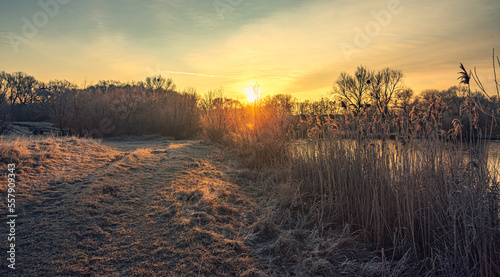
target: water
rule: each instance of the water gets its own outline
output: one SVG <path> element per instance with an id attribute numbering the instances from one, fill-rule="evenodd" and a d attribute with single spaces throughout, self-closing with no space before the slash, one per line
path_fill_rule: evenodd
<path id="1" fill-rule="evenodd" d="M 496 176 L 497 180 L 500 180 L 500 141 L 487 141 L 484 143 L 488 143 L 488 168 L 492 176 Z M 294 149 L 294 155 L 298 157 L 302 156 L 302 158 L 310 156 L 310 152 L 312 145 L 316 142 L 309 140 L 300 140 L 295 142 L 292 146 Z M 385 147 L 392 149 L 397 146 L 397 142 L 390 140 L 385 142 Z M 417 147 L 418 151 L 425 151 L 427 146 L 423 143 Z M 380 139 L 372 142 L 376 147 L 380 147 L 383 143 Z M 463 153 L 464 158 L 468 159 L 467 151 L 465 150 Z M 355 146 L 355 140 L 349 141 L 352 142 L 347 144 L 348 145 Z M 314 153 L 317 155 L 318 153 Z"/>
<path id="2" fill-rule="evenodd" d="M 500 141 L 491 141 L 489 142 L 488 155 L 488 168 L 490 171 L 490 173 L 496 175 L 498 180 L 500 176 Z"/>

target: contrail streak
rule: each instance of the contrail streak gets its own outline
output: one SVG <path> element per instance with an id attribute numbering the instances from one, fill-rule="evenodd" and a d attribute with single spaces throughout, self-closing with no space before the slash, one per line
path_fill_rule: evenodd
<path id="1" fill-rule="evenodd" d="M 213 75 L 209 74 L 195 73 L 188 72 L 170 71 L 161 71 L 163 72 L 173 74 L 179 74 L 196 76 L 214 78 L 226 78 L 242 80 L 244 78 L 238 78 L 231 76 Z"/>

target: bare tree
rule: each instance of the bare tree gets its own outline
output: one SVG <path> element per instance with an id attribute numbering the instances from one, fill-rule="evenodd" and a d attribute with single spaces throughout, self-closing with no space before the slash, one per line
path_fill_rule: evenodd
<path id="1" fill-rule="evenodd" d="M 292 95 L 288 94 L 277 94 L 275 95 L 266 97 L 264 100 L 264 106 L 269 106 L 276 109 L 277 110 L 282 114 L 291 114 L 295 102 L 297 101 Z"/>
<path id="2" fill-rule="evenodd" d="M 3 71 L 1 72 L 0 73 L 0 104 L 3 104 L 6 100 L 7 102 L 7 96 L 9 92 L 9 74 Z"/>
<path id="3" fill-rule="evenodd" d="M 35 102 L 36 98 L 36 88 L 38 81 L 34 77 L 22 72 L 17 72 L 10 75 L 8 75 L 8 82 L 10 89 L 9 101 L 11 106 L 16 104 L 25 105 L 31 104 Z"/>
<path id="4" fill-rule="evenodd" d="M 310 101 L 308 100 L 303 100 L 305 101 L 297 102 L 295 104 L 295 113 L 303 115 L 310 114 Z"/>
<path id="5" fill-rule="evenodd" d="M 7 96 L 9 93 L 10 87 L 9 89 L 8 76 L 9 74 L 3 71 L 1 72 L 0 73 L 0 134 L 4 133 L 7 127 L 6 121 L 7 121 L 9 115 L 9 111 L 7 101 Z"/>
<path id="6" fill-rule="evenodd" d="M 210 111 L 215 108 L 214 107 L 214 100 L 217 98 L 222 98 L 223 96 L 223 91 L 224 90 L 221 89 L 214 91 L 211 90 L 204 94 L 199 103 L 201 110 L 205 113 Z"/>
<path id="7" fill-rule="evenodd" d="M 171 78 L 167 79 L 160 75 L 155 76 L 146 78 L 144 83 L 142 84 L 146 90 L 153 107 L 155 107 L 161 102 L 165 101 L 165 96 L 171 95 L 176 91 L 176 86 Z"/>
<path id="8" fill-rule="evenodd" d="M 412 104 L 413 98 L 414 93 L 412 89 L 408 88 L 406 88 L 395 93 L 394 98 L 395 96 L 395 105 L 397 108 L 401 108 L 405 113 L 409 113 L 411 104 Z"/>
<path id="9" fill-rule="evenodd" d="M 338 96 L 344 107 L 350 106 L 357 114 L 361 111 L 367 103 L 369 99 L 370 95 L 370 83 L 373 77 L 373 73 L 363 66 L 359 66 L 356 71 L 354 77 L 345 72 L 341 73 L 333 88 L 333 94 Z"/>
<path id="10" fill-rule="evenodd" d="M 58 127 L 63 135 L 65 134 L 65 128 L 69 127 L 73 117 L 74 117 L 73 111 L 74 111 L 72 104 L 75 102 L 76 92 L 77 86 L 67 81 L 56 81 L 58 80 L 49 82 L 47 85 L 46 84 L 48 92 L 47 100 L 49 112 L 54 122 Z"/>
<path id="11" fill-rule="evenodd" d="M 404 88 L 403 79 L 404 75 L 403 75 L 402 71 L 388 68 L 386 68 L 373 75 L 373 77 L 370 83 L 370 90 L 371 88 L 370 96 L 373 104 L 377 109 L 380 114 L 387 114 L 389 105 L 392 100 L 394 95 L 405 89 Z"/>
<path id="12" fill-rule="evenodd" d="M 176 86 L 171 78 L 166 79 L 166 78 L 160 75 L 159 75 L 151 77 L 147 77 L 144 84 L 146 88 L 147 89 L 152 92 L 172 92 L 176 90 Z"/>

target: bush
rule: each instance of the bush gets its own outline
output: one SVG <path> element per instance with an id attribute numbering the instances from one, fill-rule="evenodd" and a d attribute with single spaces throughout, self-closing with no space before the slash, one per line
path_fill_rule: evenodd
<path id="1" fill-rule="evenodd" d="M 177 139 L 192 137 L 199 132 L 200 113 L 198 109 L 198 96 L 193 92 L 183 92 L 169 91 L 159 88 L 151 91 L 140 85 L 130 86 L 126 85 L 121 87 L 94 87 L 83 90 L 67 90 L 55 95 L 48 104 L 53 122 L 59 127 L 64 134 L 72 134 L 95 137 L 107 137 L 119 135 L 144 135 L 155 134 L 171 136 Z"/>
<path id="2" fill-rule="evenodd" d="M 292 117 L 289 110 L 280 109 L 276 101 L 256 101 L 255 103 L 244 106 L 240 102 L 222 97 L 218 97 L 212 100 L 208 100 L 206 95 L 204 103 L 211 103 L 205 106 L 202 119 L 203 133 L 204 137 L 210 141 L 222 144 L 230 147 L 246 160 L 247 165 L 251 167 L 259 167 L 267 165 L 285 158 L 286 149 L 288 142 L 288 138 Z M 278 95 L 274 98 L 279 98 L 282 96 Z"/>

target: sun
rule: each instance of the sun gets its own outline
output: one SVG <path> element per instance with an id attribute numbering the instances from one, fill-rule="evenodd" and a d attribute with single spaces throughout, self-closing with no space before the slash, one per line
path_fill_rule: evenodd
<path id="1" fill-rule="evenodd" d="M 249 102 L 253 102 L 257 99 L 258 95 L 256 95 L 253 89 L 254 88 L 246 88 L 245 91 L 247 97 L 247 101 Z"/>

